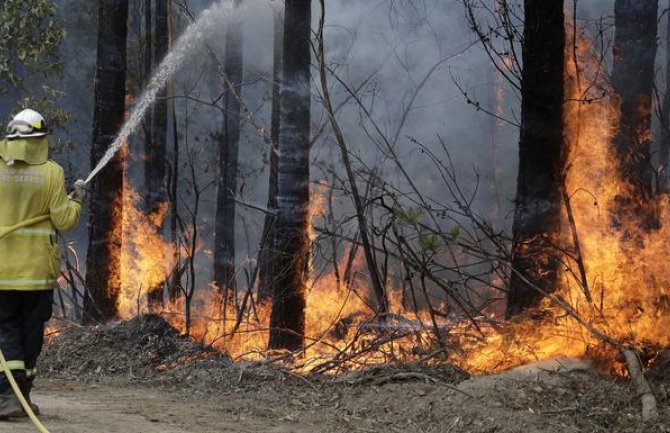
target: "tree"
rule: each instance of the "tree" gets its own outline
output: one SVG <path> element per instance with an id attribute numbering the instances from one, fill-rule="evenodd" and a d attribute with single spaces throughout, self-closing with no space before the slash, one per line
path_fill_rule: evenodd
<path id="1" fill-rule="evenodd" d="M 151 213 L 158 211 L 161 205 L 167 202 L 166 167 L 167 161 L 166 157 L 167 151 L 167 119 L 168 113 L 167 88 L 163 88 L 159 93 L 152 112 L 149 139 L 147 145 L 145 162 L 146 210 Z M 154 48 L 153 65 L 159 65 L 167 53 L 169 44 L 168 33 L 168 0 L 156 0 L 155 19 L 153 41 Z M 163 306 L 164 299 L 163 286 L 162 284 L 149 290 L 148 294 L 149 300 L 149 306 L 152 310 L 156 310 Z"/>
<path id="2" fill-rule="evenodd" d="M 270 136 L 269 175 L 267 208 L 269 212 L 265 215 L 264 227 L 261 242 L 261 249 L 259 257 L 259 300 L 263 301 L 271 297 L 274 292 L 273 284 L 275 272 L 273 256 L 276 249 L 276 220 L 278 185 L 278 150 L 280 126 L 280 86 L 282 63 L 283 31 L 284 23 L 281 15 L 277 10 L 274 14 L 274 55 L 273 62 L 272 95 L 271 130 Z"/>
<path id="3" fill-rule="evenodd" d="M 31 73 L 49 74 L 59 69 L 58 56 L 59 46 L 65 36 L 65 31 L 58 19 L 53 1 L 49 0 L 5 0 L 0 6 L 0 22 L 8 24 L 0 27 L 0 83 L 4 92 L 10 89 L 20 89 L 27 72 Z"/>
<path id="4" fill-rule="evenodd" d="M 0 96 L 7 96 L 0 100 L 0 108 L 6 115 L 24 108 L 33 108 L 45 115 L 51 125 L 55 126 L 65 123 L 68 119 L 67 113 L 61 110 L 63 93 L 46 85 L 34 86 L 35 82 L 44 83 L 45 78 L 59 79 L 59 74 L 62 70 L 59 54 L 65 35 L 65 30 L 59 19 L 53 0 L 31 0 L 21 1 L 14 0 L 0 2 L 0 22 L 7 24 L 0 26 Z M 30 84 L 24 87 L 26 81 Z"/>
<path id="5" fill-rule="evenodd" d="M 239 141 L 240 141 L 241 106 L 239 98 L 243 77 L 242 25 L 234 14 L 230 14 L 225 44 L 226 50 L 224 64 L 224 97 L 223 129 L 220 137 L 219 160 L 219 175 L 215 229 L 214 266 L 214 280 L 219 299 L 222 304 L 222 312 L 225 313 L 225 303 L 235 291 L 235 220 L 238 166 Z M 234 10 L 238 10 L 243 0 L 233 0 Z"/>
<path id="6" fill-rule="evenodd" d="M 542 296 L 532 287 L 526 283 L 525 279 L 547 292 L 554 292 L 562 254 L 557 247 L 560 237 L 562 195 L 561 186 L 564 169 L 563 154 L 564 55 L 566 34 L 564 24 L 563 0 L 524 0 L 525 14 L 524 36 L 522 49 L 523 65 L 521 85 L 522 103 L 518 180 L 513 229 L 512 273 L 508 298 L 507 315 L 512 316 L 527 308 L 537 306 Z"/>
<path id="7" fill-rule="evenodd" d="M 87 259 L 86 282 L 92 299 L 85 298 L 85 311 L 89 318 L 96 320 L 109 320 L 117 315 L 116 299 L 120 290 L 121 216 L 122 209 L 120 205 L 123 192 L 123 163 L 122 156 L 117 154 L 92 182 L 90 186 L 91 192 L 89 230 L 89 242 Z M 127 34 L 128 0 L 99 0 L 99 25 L 94 104 L 93 137 L 90 166 L 94 167 L 110 145 L 124 121 L 126 87 L 126 44 Z"/>
<path id="8" fill-rule="evenodd" d="M 311 102 L 310 79 L 311 48 L 310 44 L 311 28 L 311 0 L 287 0 L 285 4 L 283 63 L 280 103 L 279 168 L 277 206 L 277 252 L 275 258 L 277 272 L 271 317 L 269 347 L 275 349 L 299 350 L 304 344 L 305 308 L 304 288 L 307 279 L 310 242 L 308 237 L 309 217 L 310 143 Z"/>
<path id="9" fill-rule="evenodd" d="M 666 60 L 665 90 L 659 110 L 659 115 L 661 126 L 661 133 L 659 139 L 659 160 L 660 178 L 658 184 L 658 192 L 667 194 L 670 193 L 670 177 L 668 172 L 670 163 L 670 14 L 666 13 L 666 40 L 665 44 Z M 668 8 L 670 11 L 670 0 L 668 2 Z"/>
<path id="10" fill-rule="evenodd" d="M 172 75 L 168 80 L 169 115 L 171 122 L 172 147 L 171 153 L 168 157 L 169 163 L 168 195 L 171 207 L 170 222 L 170 236 L 173 247 L 173 258 L 175 267 L 170 278 L 168 290 L 169 302 L 175 303 L 180 293 L 179 289 L 182 271 L 181 270 L 179 240 L 178 234 L 179 224 L 179 210 L 178 199 L 180 166 L 179 149 L 179 136 L 177 110 L 175 99 L 175 81 Z M 174 16 L 172 12 L 172 3 L 170 0 L 167 5 L 168 9 L 168 52 L 174 44 Z"/>
<path id="11" fill-rule="evenodd" d="M 623 181 L 629 184 L 629 191 L 622 193 L 617 199 L 617 208 L 614 213 L 615 224 L 625 227 L 631 224 L 650 230 L 658 224 L 656 208 L 653 201 L 653 170 L 651 160 L 651 125 L 652 93 L 654 86 L 654 71 L 657 43 L 657 26 L 658 0 L 639 1 L 633 0 L 615 0 L 615 35 L 613 49 L 612 84 L 620 103 L 620 115 L 618 127 L 613 142 L 614 150 L 617 156 L 620 175 Z"/>

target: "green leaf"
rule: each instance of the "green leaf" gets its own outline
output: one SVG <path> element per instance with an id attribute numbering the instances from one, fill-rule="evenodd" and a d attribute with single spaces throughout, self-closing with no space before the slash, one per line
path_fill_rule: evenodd
<path id="1" fill-rule="evenodd" d="M 435 253 L 442 247 L 442 242 L 437 234 L 421 234 L 419 237 L 419 245 L 424 252 L 429 251 Z"/>

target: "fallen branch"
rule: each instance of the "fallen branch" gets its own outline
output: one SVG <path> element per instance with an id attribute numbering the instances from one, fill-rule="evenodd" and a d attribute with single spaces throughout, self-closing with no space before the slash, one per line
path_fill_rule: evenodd
<path id="1" fill-rule="evenodd" d="M 642 407 L 642 417 L 644 422 L 655 421 L 658 419 L 658 415 L 657 402 L 652 392 L 650 385 L 644 376 L 641 363 L 639 357 L 635 351 L 625 348 L 620 350 L 626 361 L 631 380 L 635 386 L 641 401 Z"/>
<path id="2" fill-rule="evenodd" d="M 645 422 L 658 420 L 658 415 L 657 402 L 649 384 L 643 374 L 641 362 L 635 350 L 628 347 L 617 340 L 597 330 L 590 324 L 580 317 L 578 313 L 565 301 L 555 294 L 549 293 L 531 282 L 515 269 L 511 268 L 512 272 L 519 276 L 522 281 L 546 297 L 550 299 L 572 317 L 600 341 L 610 344 L 621 352 L 626 362 L 631 380 L 635 386 L 640 397 L 642 405 L 642 417 Z"/>
<path id="3" fill-rule="evenodd" d="M 579 236 L 572 206 L 570 196 L 567 191 L 565 178 L 563 182 L 561 189 L 569 224 L 572 232 L 573 244 L 575 251 L 575 259 L 577 263 L 581 280 L 580 283 L 587 302 L 592 303 L 592 297 L 589 288 L 588 281 L 586 274 L 584 259 L 582 250 L 580 244 Z"/>

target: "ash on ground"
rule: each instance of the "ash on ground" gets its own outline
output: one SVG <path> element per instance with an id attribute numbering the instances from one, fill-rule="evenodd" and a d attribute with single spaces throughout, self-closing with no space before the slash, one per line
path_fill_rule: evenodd
<path id="1" fill-rule="evenodd" d="M 83 379 L 99 379 L 103 377 L 125 375 L 131 378 L 152 378 L 171 367 L 204 358 L 217 358 L 223 363 L 231 363 L 226 357 L 187 337 L 183 336 L 162 318 L 155 315 L 142 315 L 128 321 L 111 325 L 92 327 L 73 327 L 62 330 L 55 335 L 48 337 L 40 362 L 45 370 L 64 378 L 69 377 Z"/>
<path id="2" fill-rule="evenodd" d="M 251 427 L 259 425 L 274 426 L 287 424 L 296 432 L 391 432 L 518 433 L 611 432 L 629 433 L 670 432 L 670 381 L 658 370 L 648 372 L 659 403 L 660 421 L 652 425 L 641 423 L 639 398 L 628 380 L 600 374 L 585 360 L 551 360 L 521 367 L 500 374 L 472 377 L 456 367 L 413 364 L 398 366 L 380 366 L 335 376 L 304 376 L 269 361 L 234 363 L 225 355 L 181 335 L 159 316 L 144 316 L 112 326 L 89 328 L 71 328 L 50 339 L 40 363 L 41 370 L 48 379 L 82 382 L 93 381 L 136 389 L 151 388 L 167 389 L 176 399 L 215 405 L 217 417 L 241 420 L 239 431 L 260 431 Z"/>

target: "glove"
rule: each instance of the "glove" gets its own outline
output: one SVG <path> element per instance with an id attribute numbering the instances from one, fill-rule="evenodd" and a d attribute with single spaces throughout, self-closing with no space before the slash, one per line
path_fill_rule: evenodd
<path id="1" fill-rule="evenodd" d="M 70 194 L 70 198 L 78 202 L 83 205 L 86 199 L 87 191 L 87 185 L 85 181 L 80 179 L 75 182 L 74 187 L 74 191 Z"/>

